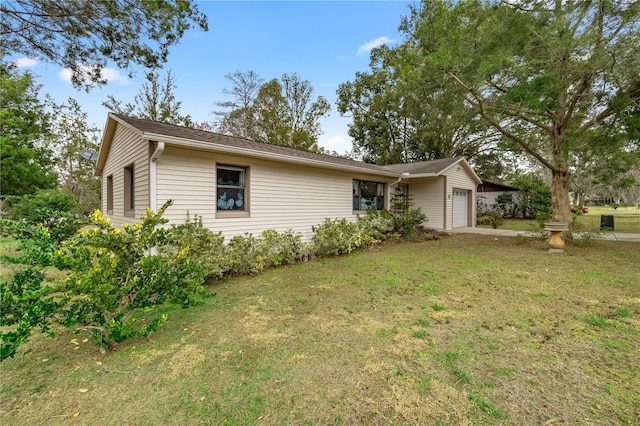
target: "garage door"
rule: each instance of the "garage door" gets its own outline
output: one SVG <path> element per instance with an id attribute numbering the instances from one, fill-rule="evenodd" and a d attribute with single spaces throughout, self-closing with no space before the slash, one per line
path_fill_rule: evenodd
<path id="1" fill-rule="evenodd" d="M 468 219 L 468 191 L 464 190 L 457 189 L 453 189 L 453 228 L 466 227 L 468 226 L 467 217 Z"/>

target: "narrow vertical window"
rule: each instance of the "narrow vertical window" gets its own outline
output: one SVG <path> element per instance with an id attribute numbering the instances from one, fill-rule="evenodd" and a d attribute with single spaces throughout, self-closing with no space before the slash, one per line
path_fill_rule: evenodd
<path id="1" fill-rule="evenodd" d="M 107 214 L 112 214 L 113 212 L 113 175 L 111 175 L 107 177 L 106 188 L 106 206 Z"/>
<path id="2" fill-rule="evenodd" d="M 125 215 L 135 215 L 135 185 L 134 166 L 130 165 L 124 169 L 124 211 Z"/>

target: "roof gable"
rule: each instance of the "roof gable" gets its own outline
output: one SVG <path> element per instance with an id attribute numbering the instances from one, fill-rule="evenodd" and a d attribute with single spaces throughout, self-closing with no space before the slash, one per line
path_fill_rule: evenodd
<path id="1" fill-rule="evenodd" d="M 422 177 L 441 176 L 456 166 L 465 168 L 466 170 L 477 183 L 481 183 L 481 179 L 476 174 L 463 157 L 454 157 L 428 161 L 424 161 L 412 163 L 395 164 L 382 167 L 388 170 L 405 175 L 408 174 L 407 178 L 416 177 Z"/>

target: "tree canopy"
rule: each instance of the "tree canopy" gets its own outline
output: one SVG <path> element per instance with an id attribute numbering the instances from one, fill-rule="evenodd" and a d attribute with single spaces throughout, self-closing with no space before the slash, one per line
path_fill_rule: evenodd
<path id="1" fill-rule="evenodd" d="M 405 162 L 413 162 L 460 156 L 470 159 L 480 154 L 491 141 L 486 125 L 472 112 L 462 106 L 464 99 L 454 92 L 441 90 L 440 85 L 421 78 L 419 69 L 410 69 L 402 56 L 402 49 L 392 49 L 385 46 L 373 50 L 371 57 L 371 73 L 357 72 L 354 81 L 339 85 L 337 107 L 341 115 L 351 115 L 353 121 L 349 126 L 349 135 L 353 138 L 354 152 L 367 162 L 384 165 Z"/>
<path id="2" fill-rule="evenodd" d="M 191 0 L 92 0 L 6 0 L 0 3 L 0 52 L 20 54 L 58 64 L 72 71 L 72 83 L 77 87 L 89 88 L 93 85 L 105 83 L 100 71 L 112 61 L 118 68 L 131 70 L 133 64 L 152 69 L 161 67 L 167 60 L 170 46 L 177 44 L 186 30 L 194 26 L 206 31 L 208 27 L 207 19 Z"/>
<path id="3" fill-rule="evenodd" d="M 87 212 L 91 212 L 100 207 L 101 182 L 99 177 L 94 176 L 95 162 L 99 148 L 99 141 L 100 129 L 87 123 L 87 114 L 74 99 L 70 98 L 64 103 L 57 104 L 51 100 L 52 112 L 50 122 L 50 131 L 46 138 L 47 145 L 51 147 L 53 164 L 60 184 Z"/>
<path id="4" fill-rule="evenodd" d="M 599 152 L 604 162 L 609 157 L 617 161 L 621 152 L 630 153 L 639 148 L 631 136 L 630 120 L 625 119 L 640 101 L 640 57 L 636 48 L 640 43 L 640 1 L 599 0 L 579 2 L 537 0 L 505 1 L 442 1 L 425 1 L 403 19 L 400 28 L 406 40 L 388 56 L 399 81 L 414 89 L 436 94 L 446 101 L 443 105 L 427 102 L 429 108 L 435 105 L 441 113 L 453 105 L 456 117 L 469 111 L 502 137 L 502 148 L 526 153 L 548 169 L 552 177 L 553 220 L 570 222 L 569 181 L 572 156 L 581 159 L 586 151 Z M 629 161 L 639 158 L 637 154 L 626 157 Z"/>
<path id="5" fill-rule="evenodd" d="M 102 105 L 114 112 L 143 119 L 190 127 L 196 126 L 189 115 L 182 115 L 181 110 L 182 102 L 175 99 L 174 91 L 177 87 L 176 80 L 171 70 L 168 70 L 165 78 L 161 81 L 158 73 L 154 72 L 147 75 L 147 82 L 141 86 L 139 92 L 135 95 L 133 103 L 130 102 L 123 105 L 121 101 L 117 100 L 110 94 Z"/>
<path id="6" fill-rule="evenodd" d="M 32 75 L 27 72 L 21 73 L 14 66 L 0 62 L 0 181 L 0 192 L 1 196 L 31 194 L 40 189 L 53 188 L 57 183 L 56 175 L 51 170 L 50 150 L 43 144 L 43 138 L 49 131 L 49 116 L 45 111 L 44 105 L 38 98 L 39 87 L 34 83 Z"/>
<path id="7" fill-rule="evenodd" d="M 228 109 L 228 111 L 214 111 L 214 114 L 222 117 L 220 126 L 224 132 L 243 138 L 250 138 L 252 132 L 255 127 L 254 118 L 253 104 L 264 81 L 265 80 L 252 70 L 245 72 L 238 70 L 224 76 L 233 84 L 230 89 L 224 88 L 221 93 L 232 97 L 232 100 L 216 102 L 215 105 L 221 108 Z"/>
<path id="8" fill-rule="evenodd" d="M 234 101 L 227 103 L 219 102 L 215 105 L 230 107 L 231 111 L 225 113 L 221 126 L 223 132 L 239 137 L 243 137 L 266 143 L 316 152 L 320 151 L 317 142 L 322 132 L 318 121 L 329 113 L 330 105 L 322 95 L 313 100 L 313 88 L 308 80 L 302 80 L 298 74 L 285 74 L 279 79 L 273 79 L 263 84 L 261 78 L 251 71 L 244 73 L 240 72 L 226 76 L 234 83 L 233 88 L 223 92 L 234 96 Z"/>

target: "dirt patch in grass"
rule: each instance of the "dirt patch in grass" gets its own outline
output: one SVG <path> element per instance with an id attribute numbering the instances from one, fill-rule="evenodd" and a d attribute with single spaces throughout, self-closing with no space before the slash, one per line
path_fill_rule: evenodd
<path id="1" fill-rule="evenodd" d="M 458 234 L 423 243 L 393 244 L 341 258 L 327 259 L 266 272 L 261 275 L 211 284 L 217 295 L 204 304 L 188 310 L 165 308 L 170 320 L 150 338 L 129 342 L 104 355 L 82 339 L 63 330 L 55 341 L 38 335 L 25 345 L 20 356 L 2 363 L 1 424 L 225 424 L 248 425 L 360 424 L 364 425 L 413 424 L 475 425 L 496 424 L 635 424 L 640 414 L 640 292 L 638 271 L 640 244 L 596 240 L 588 245 L 568 245 L 564 254 L 548 254 L 544 240 Z"/>

